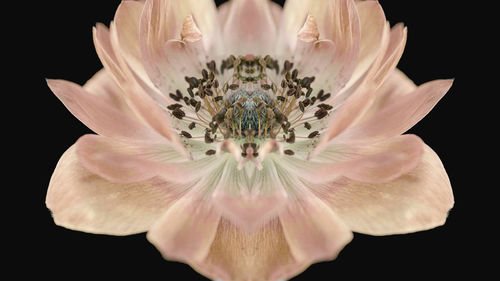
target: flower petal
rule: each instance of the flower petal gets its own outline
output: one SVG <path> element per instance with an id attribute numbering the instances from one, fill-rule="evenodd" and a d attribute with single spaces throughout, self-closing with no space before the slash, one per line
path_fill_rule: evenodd
<path id="1" fill-rule="evenodd" d="M 209 202 L 202 199 L 192 193 L 184 196 L 173 205 L 169 209 L 151 228 L 147 235 L 148 240 L 159 250 L 166 259 L 190 263 L 194 263 L 199 262 L 205 259 L 209 253 L 210 247 L 215 237 L 220 218 L 220 214 Z"/>
<path id="2" fill-rule="evenodd" d="M 279 210 L 286 201 L 287 196 L 272 165 L 275 165 L 269 161 L 263 161 L 263 169 L 259 171 L 255 171 L 256 167 L 252 164 L 246 165 L 244 170 L 238 171 L 237 162 L 233 160 L 228 162 L 226 166 L 222 177 L 212 197 L 216 206 L 222 211 L 224 217 L 243 230 L 249 233 L 253 233 L 276 216 Z"/>
<path id="3" fill-rule="evenodd" d="M 232 0 L 227 14 L 223 28 L 223 37 L 225 50 L 235 55 L 245 55 L 247 54 L 262 55 L 272 54 L 275 46 L 274 42 L 277 35 L 277 25 L 276 27 L 272 6 L 268 0 Z"/>
<path id="4" fill-rule="evenodd" d="M 450 183 L 446 172 L 438 156 L 430 147 L 425 146 L 425 152 L 419 165 L 412 171 L 390 182 L 381 184 L 369 184 L 346 180 L 331 185 L 328 193 L 324 192 L 321 195 L 332 209 L 353 231 L 373 235 L 387 235 L 414 232 L 429 229 L 444 224 L 449 210 L 453 207 L 454 201 Z"/>
<path id="5" fill-rule="evenodd" d="M 282 210 L 279 215 L 285 237 L 289 245 L 292 255 L 297 263 L 301 265 L 301 270 L 303 270 L 305 265 L 321 261 L 330 260 L 334 259 L 347 243 L 351 241 L 353 234 L 349 229 L 329 207 L 315 196 L 307 192 L 294 202 L 290 202 L 287 207 Z M 298 267 L 294 266 L 289 268 L 283 268 L 274 273 L 274 280 L 289 277 L 297 274 Z"/>
<path id="6" fill-rule="evenodd" d="M 242 230 L 227 220 L 222 219 L 219 225 L 218 230 L 207 257 L 202 263 L 191 264 L 196 270 L 209 277 L 215 280 L 223 280 L 246 281 L 252 280 L 273 281 L 279 280 L 274 273 L 276 270 L 284 267 L 289 268 L 297 265 L 291 254 L 280 223 L 278 219 L 275 219 L 266 224 L 255 233 L 250 234 Z M 301 266 L 295 272 L 304 270 L 305 266 Z"/>
<path id="7" fill-rule="evenodd" d="M 173 132 L 165 115 L 153 98 L 155 97 L 155 93 L 145 92 L 145 88 L 141 87 L 147 85 L 136 80 L 136 76 L 131 70 L 129 65 L 127 65 L 120 53 L 116 53 L 118 41 L 115 27 L 110 32 L 105 26 L 98 24 L 93 31 L 95 46 L 100 59 L 104 66 L 109 72 L 123 91 L 125 100 L 132 110 L 146 123 L 157 132 L 171 141 L 174 147 L 180 151 L 186 153 L 179 140 L 177 135 Z"/>
<path id="8" fill-rule="evenodd" d="M 51 211 L 56 224 L 71 229 L 93 233 L 116 235 L 128 235 L 147 231 L 163 212 L 169 208 L 171 202 L 177 198 L 178 194 L 168 183 L 156 179 L 128 184 L 111 183 L 85 169 L 81 164 L 76 154 L 76 149 L 74 144 L 62 156 L 57 165 L 50 181 L 49 188 L 47 193 L 46 204 Z"/>
<path id="9" fill-rule="evenodd" d="M 88 127 L 101 135 L 113 137 L 122 137 L 134 139 L 157 139 L 161 137 L 137 120 L 131 117 L 131 114 L 119 111 L 124 107 L 121 100 L 116 101 L 117 96 L 104 96 L 91 94 L 75 83 L 63 80 L 47 80 L 48 86 L 63 103 L 73 115 Z M 115 104 L 121 104 L 121 108 Z"/>
<path id="10" fill-rule="evenodd" d="M 356 125 L 348 129 L 344 132 L 338 138 L 343 140 L 354 139 L 386 138 L 404 133 L 429 113 L 432 109 L 451 87 L 453 80 L 436 80 L 420 86 L 412 92 L 394 99 L 382 109 Z"/>
<path id="11" fill-rule="evenodd" d="M 126 142 L 96 135 L 85 135 L 76 142 L 77 153 L 83 166 L 90 171 L 110 181 L 124 183 L 147 180 L 156 176 L 160 177 L 170 182 L 181 183 L 187 183 L 199 177 L 193 171 L 185 166 L 179 159 L 186 159 L 179 153 L 168 143 L 130 142 Z"/>

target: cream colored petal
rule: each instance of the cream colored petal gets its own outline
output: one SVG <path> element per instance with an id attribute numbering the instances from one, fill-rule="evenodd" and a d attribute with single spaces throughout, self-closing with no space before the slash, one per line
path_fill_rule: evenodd
<path id="1" fill-rule="evenodd" d="M 275 281 L 279 279 L 274 272 L 283 268 L 296 268 L 297 264 L 290 252 L 290 249 L 284 236 L 282 227 L 278 219 L 269 222 L 256 233 L 250 234 L 240 229 L 227 220 L 222 219 L 217 230 L 217 233 L 211 247 L 207 257 L 204 261 L 190 264 L 196 270 L 208 277 L 217 280 L 246 281 Z M 301 264 L 299 271 L 303 271 L 306 266 Z"/>
<path id="2" fill-rule="evenodd" d="M 412 171 L 390 182 L 381 184 L 369 184 L 346 180 L 331 185 L 328 192 L 323 191 L 321 196 L 333 210 L 353 231 L 373 235 L 385 235 L 406 233 L 430 229 L 444 224 L 449 211 L 453 207 L 454 201 L 451 186 L 446 172 L 439 158 L 432 149 L 426 146 L 425 152 L 419 165 Z"/>
<path id="3" fill-rule="evenodd" d="M 128 235 L 148 231 L 153 224 L 169 207 L 172 201 L 176 200 L 179 194 L 170 184 L 156 179 L 128 184 L 111 183 L 83 168 L 76 154 L 75 146 L 71 146 L 62 156 L 57 165 L 50 181 L 49 188 L 47 193 L 46 204 L 51 211 L 56 224 L 70 229 L 94 233 L 114 235 Z"/>

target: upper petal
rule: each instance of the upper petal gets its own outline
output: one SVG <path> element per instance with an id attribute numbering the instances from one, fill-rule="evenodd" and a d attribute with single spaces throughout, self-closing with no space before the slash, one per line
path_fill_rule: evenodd
<path id="1" fill-rule="evenodd" d="M 225 52 L 237 55 L 244 55 L 248 54 L 261 55 L 272 54 L 275 46 L 274 42 L 277 35 L 277 28 L 275 18 L 275 5 L 268 0 L 231 0 L 223 10 L 221 18 L 224 22 L 223 29 L 223 36 Z"/>
<path id="2" fill-rule="evenodd" d="M 454 203 L 453 194 L 448 176 L 439 158 L 431 148 L 425 145 L 425 152 L 419 165 L 412 171 L 388 183 L 376 184 L 370 184 L 347 180 L 338 182 L 331 185 L 328 192 L 323 191 L 321 196 L 335 212 L 353 231 L 373 235 L 386 235 L 413 232 L 429 229 L 444 224 L 448 214 Z"/>
<path id="3" fill-rule="evenodd" d="M 59 80 L 47 80 L 48 86 L 71 112 L 88 127 L 101 135 L 113 137 L 123 137 L 135 139 L 158 139 L 159 135 L 150 129 L 141 122 L 133 115 L 126 111 L 122 112 L 124 106 L 118 95 L 114 94 L 113 96 L 107 95 L 106 96 L 94 95 L 88 92 L 78 85 L 69 81 Z"/>
<path id="4" fill-rule="evenodd" d="M 76 154 L 75 146 L 72 146 L 64 153 L 59 161 L 51 178 L 46 199 L 47 207 L 51 210 L 55 223 L 66 228 L 87 232 L 114 235 L 128 235 L 147 231 L 163 212 L 169 208 L 171 202 L 176 199 L 178 195 L 174 189 L 167 183 L 156 179 L 128 184 L 122 184 L 112 183 L 90 172 L 82 166 Z"/>

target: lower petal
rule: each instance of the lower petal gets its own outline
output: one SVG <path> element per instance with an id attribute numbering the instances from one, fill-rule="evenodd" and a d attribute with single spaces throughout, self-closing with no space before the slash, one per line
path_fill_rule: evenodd
<path id="1" fill-rule="evenodd" d="M 406 233 L 430 229 L 444 224 L 449 210 L 453 207 L 454 201 L 451 186 L 446 172 L 439 158 L 431 148 L 425 146 L 425 152 L 419 165 L 412 171 L 390 182 L 381 184 L 370 184 L 347 180 L 330 185 L 329 192 L 322 192 L 325 200 L 332 209 L 353 231 L 373 235 L 385 235 Z"/>
<path id="2" fill-rule="evenodd" d="M 215 237 L 220 218 L 220 213 L 212 206 L 210 202 L 203 199 L 196 194 L 190 193 L 178 200 L 153 226 L 148 233 L 147 237 L 150 242 L 155 245 L 166 259 L 190 263 L 197 263 L 205 259 L 208 254 L 211 245 Z"/>
<path id="3" fill-rule="evenodd" d="M 169 184 L 158 180 L 150 180 L 141 182 L 126 184 L 111 183 L 85 169 L 79 162 L 74 144 L 62 156 L 58 163 L 50 181 L 46 199 L 46 205 L 51 211 L 56 224 L 71 229 L 93 233 L 113 235 L 128 235 L 147 231 L 159 217 L 163 213 L 169 208 L 171 202 L 179 196 Z"/>

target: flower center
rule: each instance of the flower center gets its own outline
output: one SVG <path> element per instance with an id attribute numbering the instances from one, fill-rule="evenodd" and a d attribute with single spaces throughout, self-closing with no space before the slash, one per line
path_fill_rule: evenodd
<path id="1" fill-rule="evenodd" d="M 184 121 L 185 129 L 180 128 L 180 135 L 185 138 L 202 138 L 207 143 L 219 142 L 218 135 L 226 139 L 232 139 L 242 148 L 242 157 L 257 157 L 259 147 L 265 140 L 270 138 L 282 142 L 293 144 L 297 138 L 312 139 L 319 137 L 320 133 L 316 128 L 315 123 L 328 115 L 333 106 L 322 102 L 331 96 L 320 90 L 313 94 L 314 90 L 311 85 L 315 81 L 315 76 L 305 77 L 299 77 L 298 69 L 293 69 L 293 63 L 286 61 L 280 74 L 279 62 L 268 55 L 264 57 L 251 55 L 236 57 L 232 55 L 222 61 L 219 74 L 215 61 L 207 62 L 207 69 L 203 69 L 200 77 L 184 77 L 189 86 L 186 90 L 187 95 L 178 90 L 169 96 L 176 102 L 184 101 L 185 106 L 179 103 L 173 103 L 167 107 L 175 118 Z M 198 126 L 204 127 L 203 136 L 194 136 L 189 132 Z M 298 127 L 306 128 L 307 134 L 295 134 Z M 215 155 L 215 150 L 207 150 L 206 155 Z M 294 155 L 293 150 L 286 150 L 285 155 Z M 228 75 L 228 70 L 232 70 L 232 75 Z M 314 107 L 316 102 L 321 103 Z"/>

